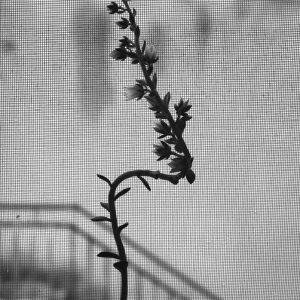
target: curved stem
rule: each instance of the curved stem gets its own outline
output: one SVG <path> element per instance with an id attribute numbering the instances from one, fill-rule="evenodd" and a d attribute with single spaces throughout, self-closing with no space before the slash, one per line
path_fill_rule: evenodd
<path id="1" fill-rule="evenodd" d="M 178 184 L 180 177 L 179 175 L 171 175 L 160 173 L 159 171 L 141 170 L 135 170 L 133 171 L 129 171 L 122 174 L 118 177 L 115 180 L 111 185 L 111 186 L 108 198 L 109 204 L 110 218 L 112 225 L 113 233 L 114 237 L 117 247 L 121 263 L 123 262 L 122 268 L 119 269 L 121 273 L 122 282 L 121 289 L 121 300 L 127 300 L 128 288 L 127 263 L 127 259 L 125 249 L 122 240 L 118 231 L 119 226 L 118 225 L 116 210 L 115 203 L 115 193 L 119 185 L 125 180 L 131 177 L 136 177 L 140 176 L 147 177 L 151 177 L 155 179 L 160 179 L 169 181 L 173 184 Z"/>

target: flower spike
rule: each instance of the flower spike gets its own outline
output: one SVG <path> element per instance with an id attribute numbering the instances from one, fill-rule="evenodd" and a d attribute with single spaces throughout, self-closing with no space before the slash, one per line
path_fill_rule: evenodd
<path id="1" fill-rule="evenodd" d="M 98 257 L 112 258 L 120 260 L 112 265 L 121 273 L 122 285 L 120 299 L 126 300 L 128 296 L 128 271 L 127 273 L 128 262 L 126 253 L 121 236 L 121 231 L 128 226 L 127 222 L 118 227 L 118 222 L 116 204 L 121 197 L 128 193 L 132 189 L 129 187 L 117 191 L 124 180 L 134 177 L 138 177 L 146 188 L 151 192 L 151 188 L 146 177 L 168 181 L 174 185 L 178 184 L 179 180 L 185 177 L 190 184 L 194 182 L 195 178 L 195 173 L 191 170 L 193 159 L 183 138 L 183 132 L 186 126 L 186 122 L 192 118 L 187 113 L 192 106 L 182 99 L 174 106 L 177 117 L 174 119 L 169 109 L 170 99 L 170 92 L 167 92 L 162 98 L 157 90 L 159 75 L 158 77 L 153 66 L 159 59 L 156 49 L 154 45 L 145 41 L 140 42 L 140 29 L 135 19 L 137 13 L 135 9 L 131 9 L 129 5 L 129 0 L 122 0 L 123 6 L 118 5 L 114 0 L 107 7 L 109 14 L 121 14 L 126 13 L 127 17 L 122 17 L 115 23 L 119 28 L 124 30 L 126 29 L 131 31 L 132 39 L 125 36 L 119 40 L 119 47 L 112 51 L 110 55 L 113 59 L 123 61 L 128 58 L 131 60 L 131 64 L 140 64 L 145 79 L 138 79 L 133 86 L 125 87 L 125 93 L 128 100 L 145 98 L 149 105 L 149 109 L 153 111 L 158 122 L 156 122 L 154 130 L 161 135 L 158 137 L 159 143 L 155 145 L 153 152 L 158 156 L 157 161 L 165 159 L 170 159 L 170 173 L 177 173 L 175 174 L 165 174 L 158 171 L 142 170 L 135 170 L 126 172 L 118 176 L 112 183 L 107 177 L 98 174 L 98 178 L 104 181 L 108 184 L 110 189 L 107 202 L 100 202 L 101 206 L 109 213 L 110 217 L 102 216 L 98 216 L 91 219 L 94 222 L 110 222 L 117 247 L 118 253 L 108 252 L 99 252 Z"/>

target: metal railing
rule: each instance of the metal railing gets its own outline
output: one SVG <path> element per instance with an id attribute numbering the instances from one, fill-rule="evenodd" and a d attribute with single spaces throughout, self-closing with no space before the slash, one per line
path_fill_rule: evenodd
<path id="1" fill-rule="evenodd" d="M 0 220 L 1 231 L 0 243 L 2 244 L 2 238 L 3 230 L 14 229 L 14 233 L 13 244 L 11 248 L 16 258 L 19 245 L 18 231 L 31 229 L 56 231 L 52 238 L 60 232 L 66 232 L 64 236 L 69 245 L 68 253 L 69 259 L 69 272 L 64 275 L 66 293 L 64 299 L 81 299 L 83 291 L 79 291 L 80 281 L 80 274 L 78 265 L 78 261 L 84 261 L 85 266 L 90 274 L 94 277 L 95 267 L 94 259 L 102 260 L 103 277 L 99 281 L 103 280 L 103 285 L 97 293 L 101 293 L 102 297 L 96 296 L 89 298 L 85 295 L 85 299 L 114 299 L 118 299 L 118 289 L 113 296 L 110 287 L 113 267 L 111 260 L 102 258 L 95 258 L 94 251 L 113 251 L 106 243 L 72 222 L 62 221 L 43 221 L 35 219 L 30 221 L 14 220 Z M 146 262 L 160 269 L 159 273 L 169 280 L 163 280 L 155 274 L 133 261 L 130 261 L 129 270 L 133 274 L 135 283 L 134 294 L 131 299 L 199 299 L 220 300 L 221 298 L 212 292 L 166 262 L 139 244 L 123 234 L 122 238 L 126 247 L 133 248 L 135 252 L 142 256 Z M 90 220 L 95 215 L 77 204 L 70 205 L 60 204 L 24 204 L 0 203 L 0 209 L 2 212 L 7 211 L 29 211 L 37 214 L 41 212 L 65 212 L 78 214 L 85 220 L 91 223 Z M 77 246 L 78 239 L 81 239 L 86 245 L 85 259 Z M 100 222 L 95 224 L 111 234 L 111 228 L 106 222 Z M 167 281 L 176 282 L 177 289 L 167 283 Z M 15 266 L 15 273 L 20 273 L 20 266 Z M 14 280 L 19 280 L 20 274 L 14 274 Z M 3 271 L 0 275 L 3 282 Z M 45 255 L 54 255 L 46 252 Z M 52 247 L 55 241 L 51 241 Z M 99 287 L 99 282 L 95 282 Z"/>

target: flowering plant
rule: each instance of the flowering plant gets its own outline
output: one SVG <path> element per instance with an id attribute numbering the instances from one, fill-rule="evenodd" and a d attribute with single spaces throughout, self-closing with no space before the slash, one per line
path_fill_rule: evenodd
<path id="1" fill-rule="evenodd" d="M 123 61 L 127 59 L 131 59 L 131 63 L 140 65 L 145 79 L 137 79 L 135 85 L 126 88 L 126 96 L 128 100 L 145 98 L 149 105 L 149 109 L 153 111 L 158 121 L 154 129 L 159 135 L 160 144 L 154 145 L 154 153 L 158 156 L 157 160 L 170 159 L 169 165 L 171 169 L 169 173 L 177 173 L 175 174 L 164 174 L 158 171 L 142 170 L 129 171 L 122 174 L 113 182 L 101 174 L 96 175 L 110 185 L 110 191 L 108 197 L 108 203 L 101 203 L 102 207 L 109 212 L 110 217 L 101 216 L 93 218 L 92 221 L 106 221 L 111 222 L 114 236 L 118 251 L 118 254 L 109 252 L 100 252 L 97 256 L 113 258 L 119 260 L 113 265 L 121 274 L 122 279 L 121 294 L 121 300 L 126 300 L 128 292 L 128 283 L 127 268 L 128 264 L 126 254 L 120 234 L 122 230 L 128 226 L 128 222 L 119 226 L 118 224 L 115 203 L 116 200 L 128 192 L 130 188 L 123 189 L 116 194 L 117 187 L 125 180 L 132 177 L 138 177 L 150 192 L 151 188 L 145 177 L 151 177 L 155 179 L 167 180 L 173 184 L 177 184 L 181 178 L 186 178 L 191 185 L 195 179 L 195 175 L 191 168 L 192 168 L 193 159 L 182 136 L 187 122 L 192 118 L 188 113 L 191 107 L 188 101 L 181 100 L 173 106 L 177 115 L 175 121 L 169 110 L 171 96 L 169 91 L 162 99 L 157 90 L 157 75 L 154 71 L 154 65 L 159 59 L 157 51 L 153 44 L 147 44 L 145 40 L 140 46 L 140 29 L 135 20 L 137 12 L 129 7 L 128 0 L 122 0 L 123 5 L 119 5 L 115 2 L 111 2 L 107 7 L 110 14 L 122 14 L 127 13 L 129 17 L 123 17 L 115 24 L 122 30 L 129 28 L 134 36 L 133 40 L 125 36 L 119 40 L 120 44 L 111 54 L 112 59 Z"/>

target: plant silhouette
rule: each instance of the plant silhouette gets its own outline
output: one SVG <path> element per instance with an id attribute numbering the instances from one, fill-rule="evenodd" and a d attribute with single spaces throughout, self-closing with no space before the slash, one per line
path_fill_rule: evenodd
<path id="1" fill-rule="evenodd" d="M 195 179 L 195 175 L 192 169 L 193 158 L 183 138 L 183 135 L 187 122 L 192 118 L 188 113 L 192 106 L 181 98 L 178 103 L 174 105 L 176 116 L 175 120 L 169 110 L 171 96 L 170 91 L 162 98 L 156 89 L 158 78 L 153 65 L 158 61 L 159 57 L 155 46 L 144 41 L 140 45 L 140 29 L 136 22 L 135 18 L 137 14 L 136 10 L 128 5 L 129 0 L 122 0 L 122 6 L 112 1 L 107 7 L 109 13 L 114 14 L 123 15 L 116 25 L 122 30 L 130 29 L 134 37 L 132 40 L 126 36 L 119 40 L 120 44 L 116 49 L 111 52 L 112 59 L 123 61 L 130 58 L 132 64 L 139 64 L 143 73 L 144 79 L 137 79 L 135 85 L 126 88 L 126 96 L 128 100 L 145 98 L 149 105 L 149 109 L 154 112 L 155 116 L 158 121 L 154 129 L 159 135 L 159 143 L 154 145 L 154 152 L 158 157 L 157 161 L 170 159 L 169 165 L 171 169 L 170 172 L 176 174 L 164 174 L 158 171 L 142 170 L 129 171 L 122 174 L 112 182 L 108 178 L 103 175 L 97 174 L 98 178 L 104 181 L 109 185 L 110 189 L 107 203 L 102 202 L 101 206 L 109 213 L 110 217 L 102 216 L 98 216 L 91 219 L 95 222 L 110 222 L 112 227 L 115 241 L 118 249 L 118 253 L 106 252 L 100 252 L 97 256 L 107 258 L 112 258 L 119 261 L 112 265 L 120 272 L 122 281 L 120 299 L 126 300 L 128 293 L 128 276 L 127 271 L 128 263 L 125 249 L 121 237 L 121 231 L 128 226 L 127 222 L 121 225 L 118 224 L 115 202 L 121 197 L 130 191 L 129 187 L 117 192 L 118 186 L 124 181 L 132 177 L 137 177 L 150 192 L 151 188 L 145 177 L 150 177 L 168 181 L 173 184 L 177 184 L 180 179 L 186 178 L 191 185 Z"/>

